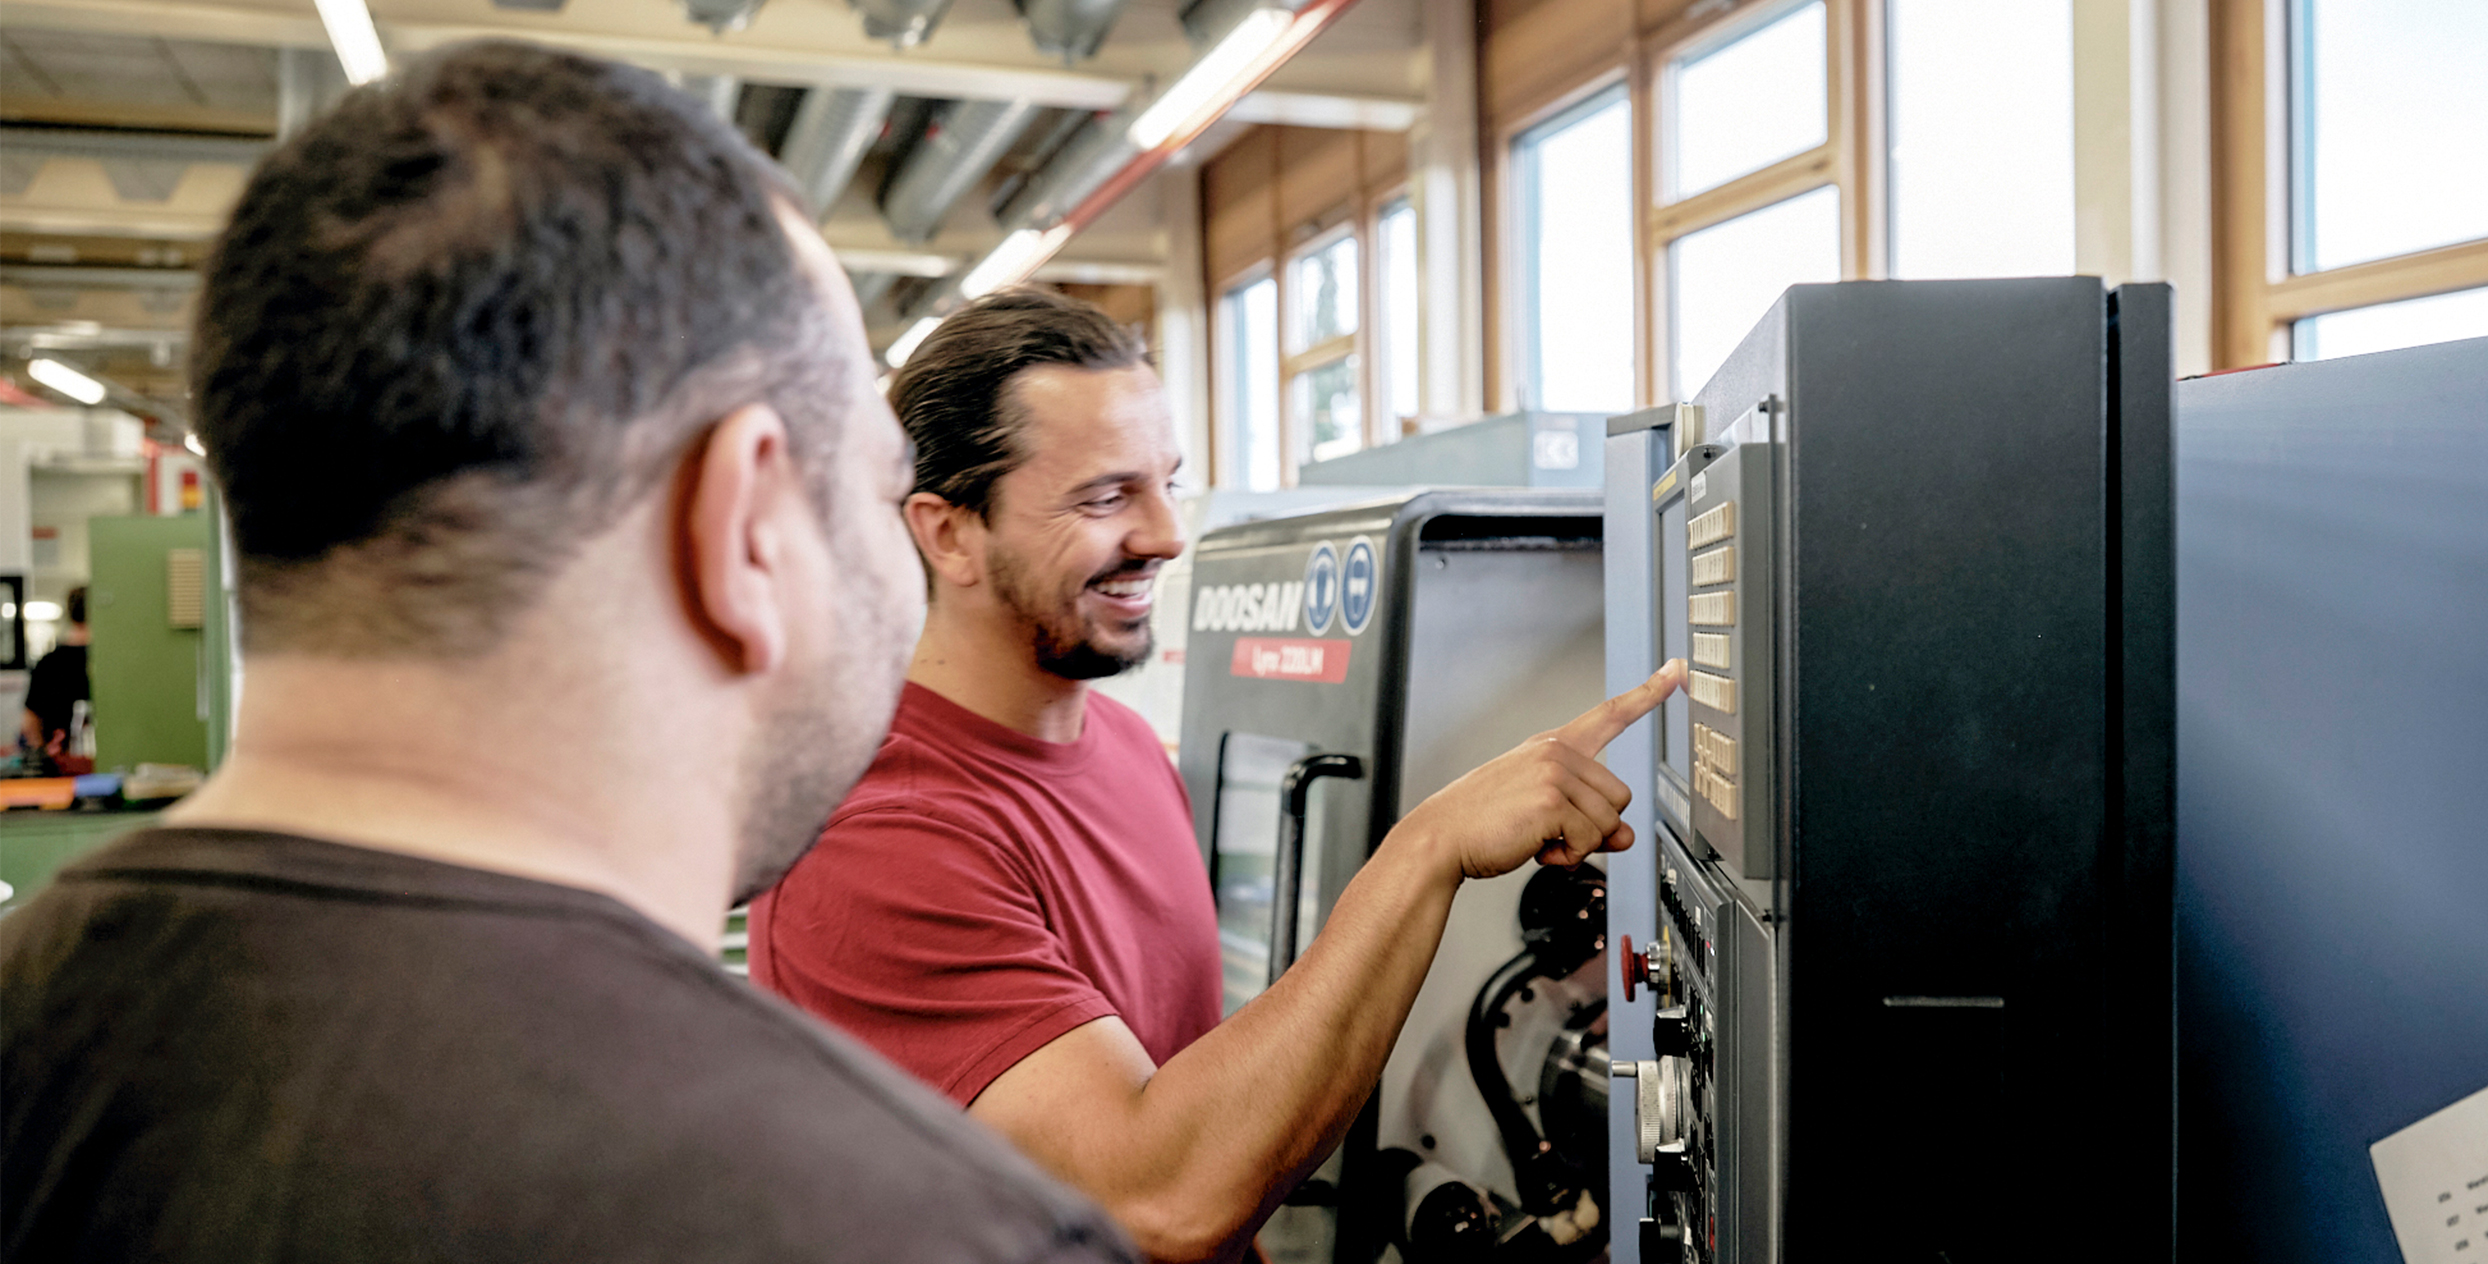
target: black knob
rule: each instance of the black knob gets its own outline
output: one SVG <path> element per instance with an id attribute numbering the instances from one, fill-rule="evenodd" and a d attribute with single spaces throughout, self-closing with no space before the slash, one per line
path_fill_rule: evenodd
<path id="1" fill-rule="evenodd" d="M 1692 1033 L 1685 1006 L 1680 1004 L 1660 1010 L 1654 1015 L 1653 1034 L 1655 1057 L 1689 1057 L 1692 1046 Z"/>

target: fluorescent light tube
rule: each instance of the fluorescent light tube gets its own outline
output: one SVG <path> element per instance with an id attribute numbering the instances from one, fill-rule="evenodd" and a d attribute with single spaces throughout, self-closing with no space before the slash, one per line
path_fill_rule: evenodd
<path id="1" fill-rule="evenodd" d="M 207 454 L 202 442 L 195 433 L 184 433 L 183 442 L 185 448 L 196 456 L 205 457 Z"/>
<path id="2" fill-rule="evenodd" d="M 913 352 L 940 323 L 938 317 L 928 316 L 920 319 L 891 344 L 883 357 L 893 370 L 901 367 Z"/>
<path id="3" fill-rule="evenodd" d="M 1215 46 L 1194 63 L 1131 124 L 1126 136 L 1143 151 L 1154 149 L 1195 121 L 1221 95 L 1233 91 L 1237 84 L 1285 36 L 1295 16 L 1282 10 L 1265 8 L 1252 11 Z"/>
<path id="4" fill-rule="evenodd" d="M 1056 251 L 1070 233 L 1067 223 L 1042 232 L 1023 228 L 1010 234 L 964 276 L 959 290 L 967 299 L 975 299 L 1002 287 L 1023 280 Z"/>
<path id="5" fill-rule="evenodd" d="M 59 361 L 47 358 L 36 358 L 29 363 L 28 372 L 36 380 L 85 405 L 97 405 L 106 398 L 108 391 L 103 383 Z"/>
<path id="6" fill-rule="evenodd" d="M 383 78 L 388 72 L 387 58 L 365 0 L 315 0 L 316 7 L 347 79 L 356 86 Z"/>

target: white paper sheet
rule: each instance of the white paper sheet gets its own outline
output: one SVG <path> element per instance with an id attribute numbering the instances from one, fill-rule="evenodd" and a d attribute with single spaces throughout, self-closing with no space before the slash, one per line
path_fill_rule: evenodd
<path id="1" fill-rule="evenodd" d="M 2483 1089 L 2374 1143 L 2369 1150 L 2392 1224 L 2406 1264 L 2481 1264 L 2488 1261 L 2488 1089 Z"/>

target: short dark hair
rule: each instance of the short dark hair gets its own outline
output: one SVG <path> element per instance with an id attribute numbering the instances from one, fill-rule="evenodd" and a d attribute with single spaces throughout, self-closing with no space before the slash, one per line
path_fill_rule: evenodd
<path id="1" fill-rule="evenodd" d="M 198 426 L 232 518 L 246 647 L 348 655 L 465 656 L 487 649 L 581 545 L 655 488 L 694 441 L 737 406 L 765 401 L 786 417 L 795 451 L 819 493 L 853 366 L 826 352 L 828 312 L 777 215 L 779 204 L 801 205 L 774 167 L 729 126 L 648 71 L 520 43 L 483 41 L 428 55 L 359 90 L 272 153 L 253 174 L 207 267 L 192 368 Z"/>
<path id="2" fill-rule="evenodd" d="M 88 587 L 81 585 L 69 590 L 65 602 L 67 621 L 73 625 L 85 625 L 88 620 Z"/>
<path id="3" fill-rule="evenodd" d="M 1093 370 L 1124 368 L 1149 363 L 1147 345 L 1091 303 L 1037 286 L 1003 289 L 966 304 L 944 320 L 909 357 L 890 385 L 889 400 L 914 445 L 915 488 L 988 518 L 994 484 L 1028 458 L 1016 440 L 1026 421 L 1009 396 L 1010 383 L 1024 370 L 1049 364 Z"/>

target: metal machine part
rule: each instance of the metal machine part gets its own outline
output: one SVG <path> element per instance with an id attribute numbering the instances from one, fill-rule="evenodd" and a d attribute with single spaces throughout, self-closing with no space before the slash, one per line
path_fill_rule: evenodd
<path id="1" fill-rule="evenodd" d="M 2024 1190 L 2085 1188 L 2121 1208 L 2120 1259 L 2173 1258 L 2170 902 L 2174 716 L 2168 290 L 2067 279 L 1802 285 L 1788 291 L 1693 402 L 1609 422 L 1610 691 L 1672 657 L 1690 661 L 1689 687 L 1609 759 L 1647 807 L 1653 843 L 1610 864 L 1612 929 L 1638 946 L 1609 982 L 1619 1061 L 1633 1070 L 1636 1138 L 1638 1232 L 1617 1234 L 1618 1260 L 1751 1264 L 1824 1258 L 2077 1261 L 2095 1249 L 2080 1236 L 2029 1233 Z"/>

